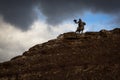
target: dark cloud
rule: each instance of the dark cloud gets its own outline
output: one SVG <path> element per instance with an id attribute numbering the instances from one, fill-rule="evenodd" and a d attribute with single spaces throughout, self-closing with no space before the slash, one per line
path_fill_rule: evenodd
<path id="1" fill-rule="evenodd" d="M 14 25 L 24 30 L 27 30 L 32 23 L 33 23 L 36 18 L 35 11 L 33 11 L 33 9 L 36 5 L 37 6 L 39 7 L 41 12 L 45 15 L 47 19 L 47 23 L 51 24 L 53 25 L 58 24 L 67 19 L 71 18 L 71 17 L 79 14 L 81 16 L 84 12 L 88 10 L 94 12 L 102 12 L 106 14 L 111 14 L 109 15 L 118 16 L 119 18 L 120 8 L 120 1 L 118 0 L 0 0 L 0 15 L 2 15 L 5 21 Z"/>
<path id="2" fill-rule="evenodd" d="M 64 19 L 69 18 L 72 16 L 73 16 L 79 13 L 79 15 L 83 16 L 82 15 L 83 12 L 88 10 L 91 11 L 95 13 L 96 12 L 102 12 L 106 14 L 109 14 L 115 16 L 117 14 L 118 17 L 120 15 L 116 13 L 120 13 L 120 1 L 118 0 L 40 0 L 40 6 L 41 6 L 40 8 L 45 16 L 47 16 L 47 22 L 51 24 L 54 24 L 62 22 Z"/>
<path id="3" fill-rule="evenodd" d="M 24 30 L 27 30 L 31 24 L 32 24 L 36 17 L 34 11 L 33 10 L 34 4 L 35 6 L 35 1 L 33 0 L 0 0 L 0 15 L 4 17 L 2 18 L 7 22 L 13 24 L 11 25 L 15 25 L 15 26 Z"/>

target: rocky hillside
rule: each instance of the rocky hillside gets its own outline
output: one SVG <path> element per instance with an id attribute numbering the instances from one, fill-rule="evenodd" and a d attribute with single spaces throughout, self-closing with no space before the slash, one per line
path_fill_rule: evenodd
<path id="1" fill-rule="evenodd" d="M 15 57 L 9 61 L 8 62 L 0 63 L 0 80 L 120 80 L 120 29 L 116 27 L 116 29 L 110 31 L 104 30 L 99 31 L 101 32 L 87 32 L 83 34 L 76 34 L 73 32 L 65 33 L 58 36 L 57 39 L 51 40 L 45 43 L 36 45 L 31 48 L 22 55 Z"/>

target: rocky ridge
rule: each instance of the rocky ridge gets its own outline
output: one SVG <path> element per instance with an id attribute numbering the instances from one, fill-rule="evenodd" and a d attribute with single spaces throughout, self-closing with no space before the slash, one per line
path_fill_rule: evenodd
<path id="1" fill-rule="evenodd" d="M 42 44 L 38 44 L 34 46 L 27 51 L 23 53 L 24 54 L 13 58 L 9 61 L 2 63 L 0 63 L 0 80 L 120 80 L 120 29 L 116 27 L 116 29 L 108 31 L 106 30 L 102 30 L 99 32 L 87 32 L 83 34 L 77 34 L 73 32 L 70 32 L 62 34 L 57 37 L 57 39 L 51 40 L 47 42 Z"/>

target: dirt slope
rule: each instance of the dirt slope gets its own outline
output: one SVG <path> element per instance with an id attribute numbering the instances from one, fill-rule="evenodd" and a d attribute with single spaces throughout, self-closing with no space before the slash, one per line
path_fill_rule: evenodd
<path id="1" fill-rule="evenodd" d="M 70 32 L 62 34 L 57 37 L 57 39 L 51 40 L 47 42 L 42 44 L 38 44 L 34 46 L 27 51 L 23 53 L 23 55 L 18 56 L 14 58 L 7 62 L 1 63 L 0 64 L 0 80 L 120 80 L 120 29 L 116 27 L 116 29 L 110 31 L 102 30 L 99 32 L 87 32 L 83 34 L 75 34 L 74 32 Z"/>

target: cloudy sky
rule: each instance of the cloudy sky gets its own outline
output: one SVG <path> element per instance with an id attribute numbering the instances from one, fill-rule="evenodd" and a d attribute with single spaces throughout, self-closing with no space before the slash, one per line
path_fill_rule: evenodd
<path id="1" fill-rule="evenodd" d="M 102 29 L 106 29 L 109 30 L 115 28 L 120 28 L 120 1 L 118 0 L 0 0 L 0 62 L 6 61 L 18 55 L 20 55 L 31 47 L 37 44 L 39 44 L 55 38 L 60 34 L 66 32 L 75 31 L 77 26 L 73 21 L 75 19 L 83 18 L 82 19 L 86 24 L 84 32 L 89 31 L 98 31 Z"/>

